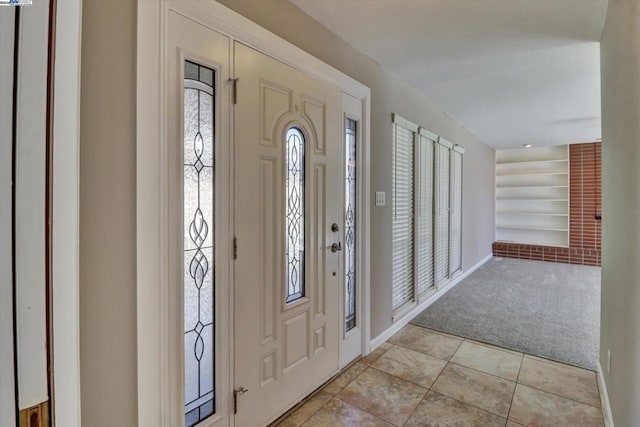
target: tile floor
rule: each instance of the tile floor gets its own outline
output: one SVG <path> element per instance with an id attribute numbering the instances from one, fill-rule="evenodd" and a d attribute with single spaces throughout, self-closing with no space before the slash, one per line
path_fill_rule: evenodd
<path id="1" fill-rule="evenodd" d="M 278 424 L 283 427 L 300 426 L 477 426 L 604 426 L 596 376 L 593 372 L 411 325 L 408 325 L 368 356 L 357 362 Z"/>

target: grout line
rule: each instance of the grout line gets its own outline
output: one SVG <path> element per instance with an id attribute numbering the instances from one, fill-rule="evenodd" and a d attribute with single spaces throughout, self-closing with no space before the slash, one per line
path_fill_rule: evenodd
<path id="1" fill-rule="evenodd" d="M 572 401 L 572 402 L 584 405 L 589 406 L 596 409 L 601 410 L 602 408 L 593 405 L 588 403 L 571 398 L 552 392 L 545 390 L 539 388 L 525 383 L 520 382 L 516 384 L 523 386 L 536 390 L 536 391 L 544 393 L 567 400 Z"/>
<path id="2" fill-rule="evenodd" d="M 404 382 L 406 382 L 410 384 L 424 389 L 427 391 L 429 390 L 429 387 L 426 387 L 423 385 L 418 384 L 414 382 L 385 371 L 382 370 L 378 368 L 371 366 L 368 367 L 384 374 L 391 376 Z"/>
<path id="3" fill-rule="evenodd" d="M 410 350 L 433 357 L 437 359 L 442 360 L 446 362 L 449 362 L 451 358 L 445 359 L 441 357 L 436 356 L 431 354 L 426 353 L 422 351 L 416 350 L 405 346 L 400 343 L 393 344 L 404 349 Z"/>
<path id="4" fill-rule="evenodd" d="M 507 379 L 491 373 L 488 373 L 472 367 L 466 366 L 456 362 L 449 362 L 450 364 L 459 366 L 463 368 L 472 370 L 476 372 L 490 376 L 501 380 L 516 384 L 517 382 L 513 380 Z"/>
<path id="5" fill-rule="evenodd" d="M 508 420 L 505 416 L 497 414 L 486 409 L 487 408 L 482 408 L 471 403 L 460 400 L 461 399 L 446 394 L 435 390 L 430 390 L 430 392 L 437 394 L 444 397 L 455 401 L 463 404 L 464 405 L 468 406 L 481 411 L 498 417 L 505 420 L 505 424 Z"/>
<path id="6" fill-rule="evenodd" d="M 519 381 L 520 374 L 522 370 L 522 367 L 524 359 L 524 354 L 523 354 L 520 359 L 520 365 L 518 370 L 518 374 L 516 378 L 516 386 L 514 390 L 509 408 L 507 415 L 507 422 L 508 422 L 515 397 L 516 392 Z"/>
<path id="7" fill-rule="evenodd" d="M 334 397 L 346 404 L 354 407 L 386 423 L 396 426 L 392 423 L 391 422 L 384 419 L 364 409 L 353 403 L 341 398 L 337 396 Z"/>

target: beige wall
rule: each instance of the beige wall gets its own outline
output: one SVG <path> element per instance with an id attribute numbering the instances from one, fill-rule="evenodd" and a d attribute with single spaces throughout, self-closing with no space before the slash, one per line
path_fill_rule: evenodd
<path id="1" fill-rule="evenodd" d="M 136 68 L 136 2 L 132 0 L 111 1 L 99 0 L 84 0 L 82 10 L 81 111 L 80 162 L 80 340 L 82 412 L 82 425 L 94 427 L 127 427 L 137 425 L 136 340 L 136 263 L 135 192 Z"/>
<path id="2" fill-rule="evenodd" d="M 601 345 L 600 362 L 603 369 L 613 413 L 615 425 L 623 427 L 640 425 L 640 265 L 638 258 L 640 251 L 640 31 L 640 3 L 636 0 L 610 0 L 607 19 L 601 42 L 603 188 Z M 607 374 L 607 351 L 611 350 L 611 375 Z"/>
<path id="3" fill-rule="evenodd" d="M 80 264 L 80 325 L 82 416 L 83 426 L 133 426 L 137 424 L 136 373 L 136 341 L 135 116 L 136 6 L 134 0 L 109 1 L 101 0 L 85 0 L 83 4 L 83 25 L 81 85 Z M 490 254 L 494 233 L 494 151 L 467 131 L 415 90 L 351 47 L 287 2 L 279 0 L 248 1 L 224 0 L 227 5 L 372 88 L 372 191 L 386 191 L 389 201 L 391 189 L 391 113 L 395 112 L 466 148 L 464 168 L 464 237 L 463 260 L 465 270 Z M 391 325 L 391 206 L 372 208 L 372 336 L 379 334 Z"/>
<path id="4" fill-rule="evenodd" d="M 372 339 L 391 325 L 391 161 L 391 113 L 395 112 L 465 148 L 464 168 L 463 235 L 463 269 L 467 269 L 491 253 L 491 246 L 494 236 L 494 151 L 453 120 L 416 90 L 402 82 L 397 76 L 381 68 L 378 64 L 352 47 L 290 3 L 282 0 L 219 0 L 224 4 L 276 34 L 370 87 L 372 91 L 371 104 L 371 118 L 372 148 L 371 152 L 372 192 L 384 190 L 387 194 L 387 207 L 372 207 L 372 234 L 371 238 L 372 276 Z"/>

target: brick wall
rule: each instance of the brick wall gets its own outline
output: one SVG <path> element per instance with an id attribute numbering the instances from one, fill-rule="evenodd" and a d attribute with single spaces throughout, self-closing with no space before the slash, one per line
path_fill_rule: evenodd
<path id="1" fill-rule="evenodd" d="M 601 262 L 601 221 L 595 218 L 601 215 L 601 142 L 594 143 L 572 144 L 569 147 L 570 166 L 569 171 L 570 210 L 569 215 L 569 248 L 497 242 L 493 242 L 493 256 L 537 260 L 556 262 L 599 266 Z"/>
<path id="2" fill-rule="evenodd" d="M 579 248 L 571 248 L 533 245 L 499 242 L 494 242 L 492 246 L 494 256 L 501 257 L 536 260 L 564 263 L 599 266 L 601 261 L 601 253 L 600 249 Z"/>
<path id="3" fill-rule="evenodd" d="M 595 218 L 601 213 L 601 143 L 586 143 L 569 145 L 570 165 L 570 247 L 596 249 L 601 249 L 601 221 Z"/>

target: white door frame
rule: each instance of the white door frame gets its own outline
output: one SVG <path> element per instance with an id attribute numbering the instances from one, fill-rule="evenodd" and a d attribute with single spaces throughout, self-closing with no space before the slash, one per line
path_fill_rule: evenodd
<path id="1" fill-rule="evenodd" d="M 167 138 L 164 120 L 166 105 L 164 89 L 165 68 L 166 16 L 170 9 L 228 36 L 233 40 L 238 40 L 297 69 L 330 82 L 362 103 L 363 193 L 360 243 L 363 250 L 362 294 L 363 320 L 362 355 L 370 351 L 369 237 L 370 233 L 370 149 L 370 89 L 348 76 L 217 2 L 202 2 L 187 0 L 180 2 L 138 0 L 137 91 L 137 282 L 138 370 L 138 419 L 140 425 L 170 426 L 169 409 L 172 405 L 170 385 L 172 372 L 168 368 L 170 340 L 168 323 L 168 273 L 166 268 L 167 228 Z M 232 188 L 230 174 L 225 181 L 219 182 L 220 188 Z M 233 342 L 233 327 L 229 324 L 229 340 Z M 234 299 L 231 288 L 229 306 Z M 233 365 L 233 348 L 229 358 Z M 233 313 L 229 313 L 229 318 L 233 320 Z"/>
<path id="2" fill-rule="evenodd" d="M 82 13 L 82 0 L 64 0 L 56 3 L 55 62 L 53 120 L 53 145 L 52 238 L 53 328 L 54 408 L 55 426 L 81 427 L 79 327 L 79 175 L 80 120 L 80 80 Z"/>
<path id="3" fill-rule="evenodd" d="M 0 425 L 16 425 L 16 408 L 14 358 L 14 330 L 13 317 L 14 305 L 13 301 L 12 232 L 12 131 L 13 87 L 14 29 L 15 10 L 10 9 L 0 14 L 0 237 L 0 385 Z"/>

